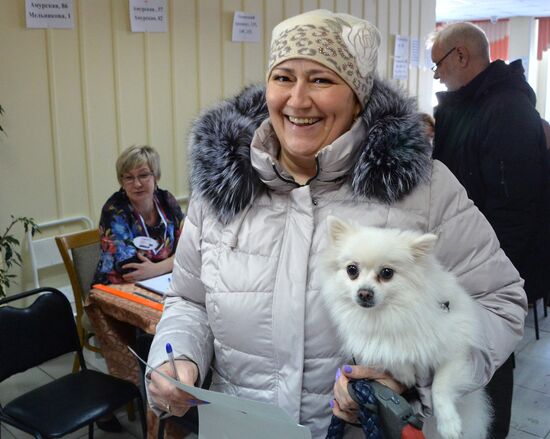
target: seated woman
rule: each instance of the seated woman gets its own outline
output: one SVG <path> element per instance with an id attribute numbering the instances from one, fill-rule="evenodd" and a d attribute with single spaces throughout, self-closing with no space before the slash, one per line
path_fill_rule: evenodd
<path id="1" fill-rule="evenodd" d="M 121 188 L 110 197 L 102 208 L 99 227 L 101 239 L 101 252 L 93 283 L 114 284 L 139 281 L 172 271 L 175 250 L 181 232 L 184 215 L 174 196 L 170 192 L 158 188 L 157 183 L 161 175 L 159 155 L 155 149 L 149 146 L 131 146 L 122 152 L 116 163 L 117 178 Z M 98 420 L 97 424 L 100 429 L 112 432 L 120 432 L 124 430 L 114 415 Z"/>
<path id="2" fill-rule="evenodd" d="M 357 407 L 349 395 L 346 384 L 349 378 L 373 378 L 401 392 L 404 388 L 389 375 L 360 365 L 350 366 L 351 359 L 342 355 L 336 329 L 320 294 L 322 253 L 328 246 L 327 216 L 334 215 L 364 225 L 437 233 L 436 256 L 459 280 L 476 302 L 476 315 L 486 335 L 471 359 L 473 381 L 478 388 L 486 384 L 497 367 L 506 360 L 522 336 L 527 304 L 521 278 L 501 249 L 492 229 L 449 170 L 439 162 L 431 160 L 431 148 L 421 117 L 416 111 L 413 101 L 375 75 L 380 37 L 377 29 L 365 20 L 330 11 L 311 11 L 285 20 L 273 30 L 266 89 L 255 87 L 201 115 L 191 134 L 193 194 L 174 265 L 172 283 L 149 355 L 149 364 L 174 377 L 166 356 L 165 343 L 172 343 L 179 380 L 190 385 L 200 385 L 212 367 L 212 390 L 279 406 L 296 421 L 310 428 L 314 438 L 325 438 L 332 412 L 345 420 L 354 421 Z M 198 402 L 153 372 L 148 385 L 149 401 L 158 411 L 180 415 Z M 431 407 L 431 377 L 419 375 L 415 390 L 428 421 Z M 350 425 L 346 437 L 363 437 L 361 430 Z M 335 385 L 335 372 L 342 369 Z"/>
<path id="3" fill-rule="evenodd" d="M 131 146 L 121 153 L 116 163 L 117 178 L 121 188 L 110 197 L 103 207 L 100 220 L 101 250 L 100 258 L 94 278 L 94 283 L 115 284 L 140 281 L 172 271 L 175 250 L 181 232 L 184 215 L 174 196 L 169 191 L 158 188 L 157 183 L 161 175 L 159 155 L 155 149 L 149 146 Z"/>

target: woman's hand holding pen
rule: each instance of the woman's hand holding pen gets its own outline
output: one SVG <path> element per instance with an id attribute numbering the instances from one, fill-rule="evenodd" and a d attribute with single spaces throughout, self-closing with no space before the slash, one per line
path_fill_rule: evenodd
<path id="1" fill-rule="evenodd" d="M 198 401 L 195 397 L 179 389 L 160 375 L 153 371 L 151 375 L 151 381 L 149 385 L 149 394 L 155 405 L 160 409 L 175 416 L 183 416 L 189 408 L 200 404 L 203 401 Z M 190 386 L 194 386 L 198 378 L 198 370 L 196 364 L 191 361 L 185 360 L 175 360 L 174 363 L 179 381 Z M 169 361 L 156 368 L 161 372 L 171 377 L 175 378 L 173 368 Z"/>

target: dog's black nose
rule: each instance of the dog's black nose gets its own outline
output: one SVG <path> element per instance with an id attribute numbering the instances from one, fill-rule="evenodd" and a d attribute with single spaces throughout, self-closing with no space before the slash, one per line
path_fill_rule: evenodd
<path id="1" fill-rule="evenodd" d="M 357 301 L 360 306 L 366 307 L 370 307 L 374 306 L 374 298 L 375 294 L 373 290 L 369 289 L 361 289 L 357 291 Z"/>

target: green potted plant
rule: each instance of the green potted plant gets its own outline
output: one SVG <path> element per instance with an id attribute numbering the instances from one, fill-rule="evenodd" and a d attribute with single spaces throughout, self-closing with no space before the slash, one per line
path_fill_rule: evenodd
<path id="1" fill-rule="evenodd" d="M 8 288 L 12 279 L 17 276 L 8 272 L 13 265 L 21 266 L 22 258 L 19 250 L 20 246 L 20 242 L 14 235 L 12 229 L 19 223 L 23 225 L 25 233 L 30 230 L 33 236 L 35 232 L 39 231 L 37 224 L 33 218 L 23 217 L 15 217 L 11 214 L 11 221 L 0 238 L 0 298 L 5 297 Z"/>

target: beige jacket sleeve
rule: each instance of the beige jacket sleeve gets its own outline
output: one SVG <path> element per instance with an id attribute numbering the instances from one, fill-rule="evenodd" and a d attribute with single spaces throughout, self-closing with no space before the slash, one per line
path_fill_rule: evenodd
<path id="1" fill-rule="evenodd" d="M 439 236 L 436 252 L 438 258 L 443 265 L 457 276 L 461 285 L 468 291 L 478 304 L 477 311 L 482 331 L 482 338 L 479 349 L 474 352 L 472 359 L 475 383 L 479 387 L 486 385 L 495 371 L 510 355 L 523 336 L 524 320 L 527 313 L 527 300 L 520 275 L 502 250 L 493 229 L 484 216 L 467 196 L 466 191 L 447 168 L 438 161 L 434 161 L 430 198 L 429 230 Z"/>

